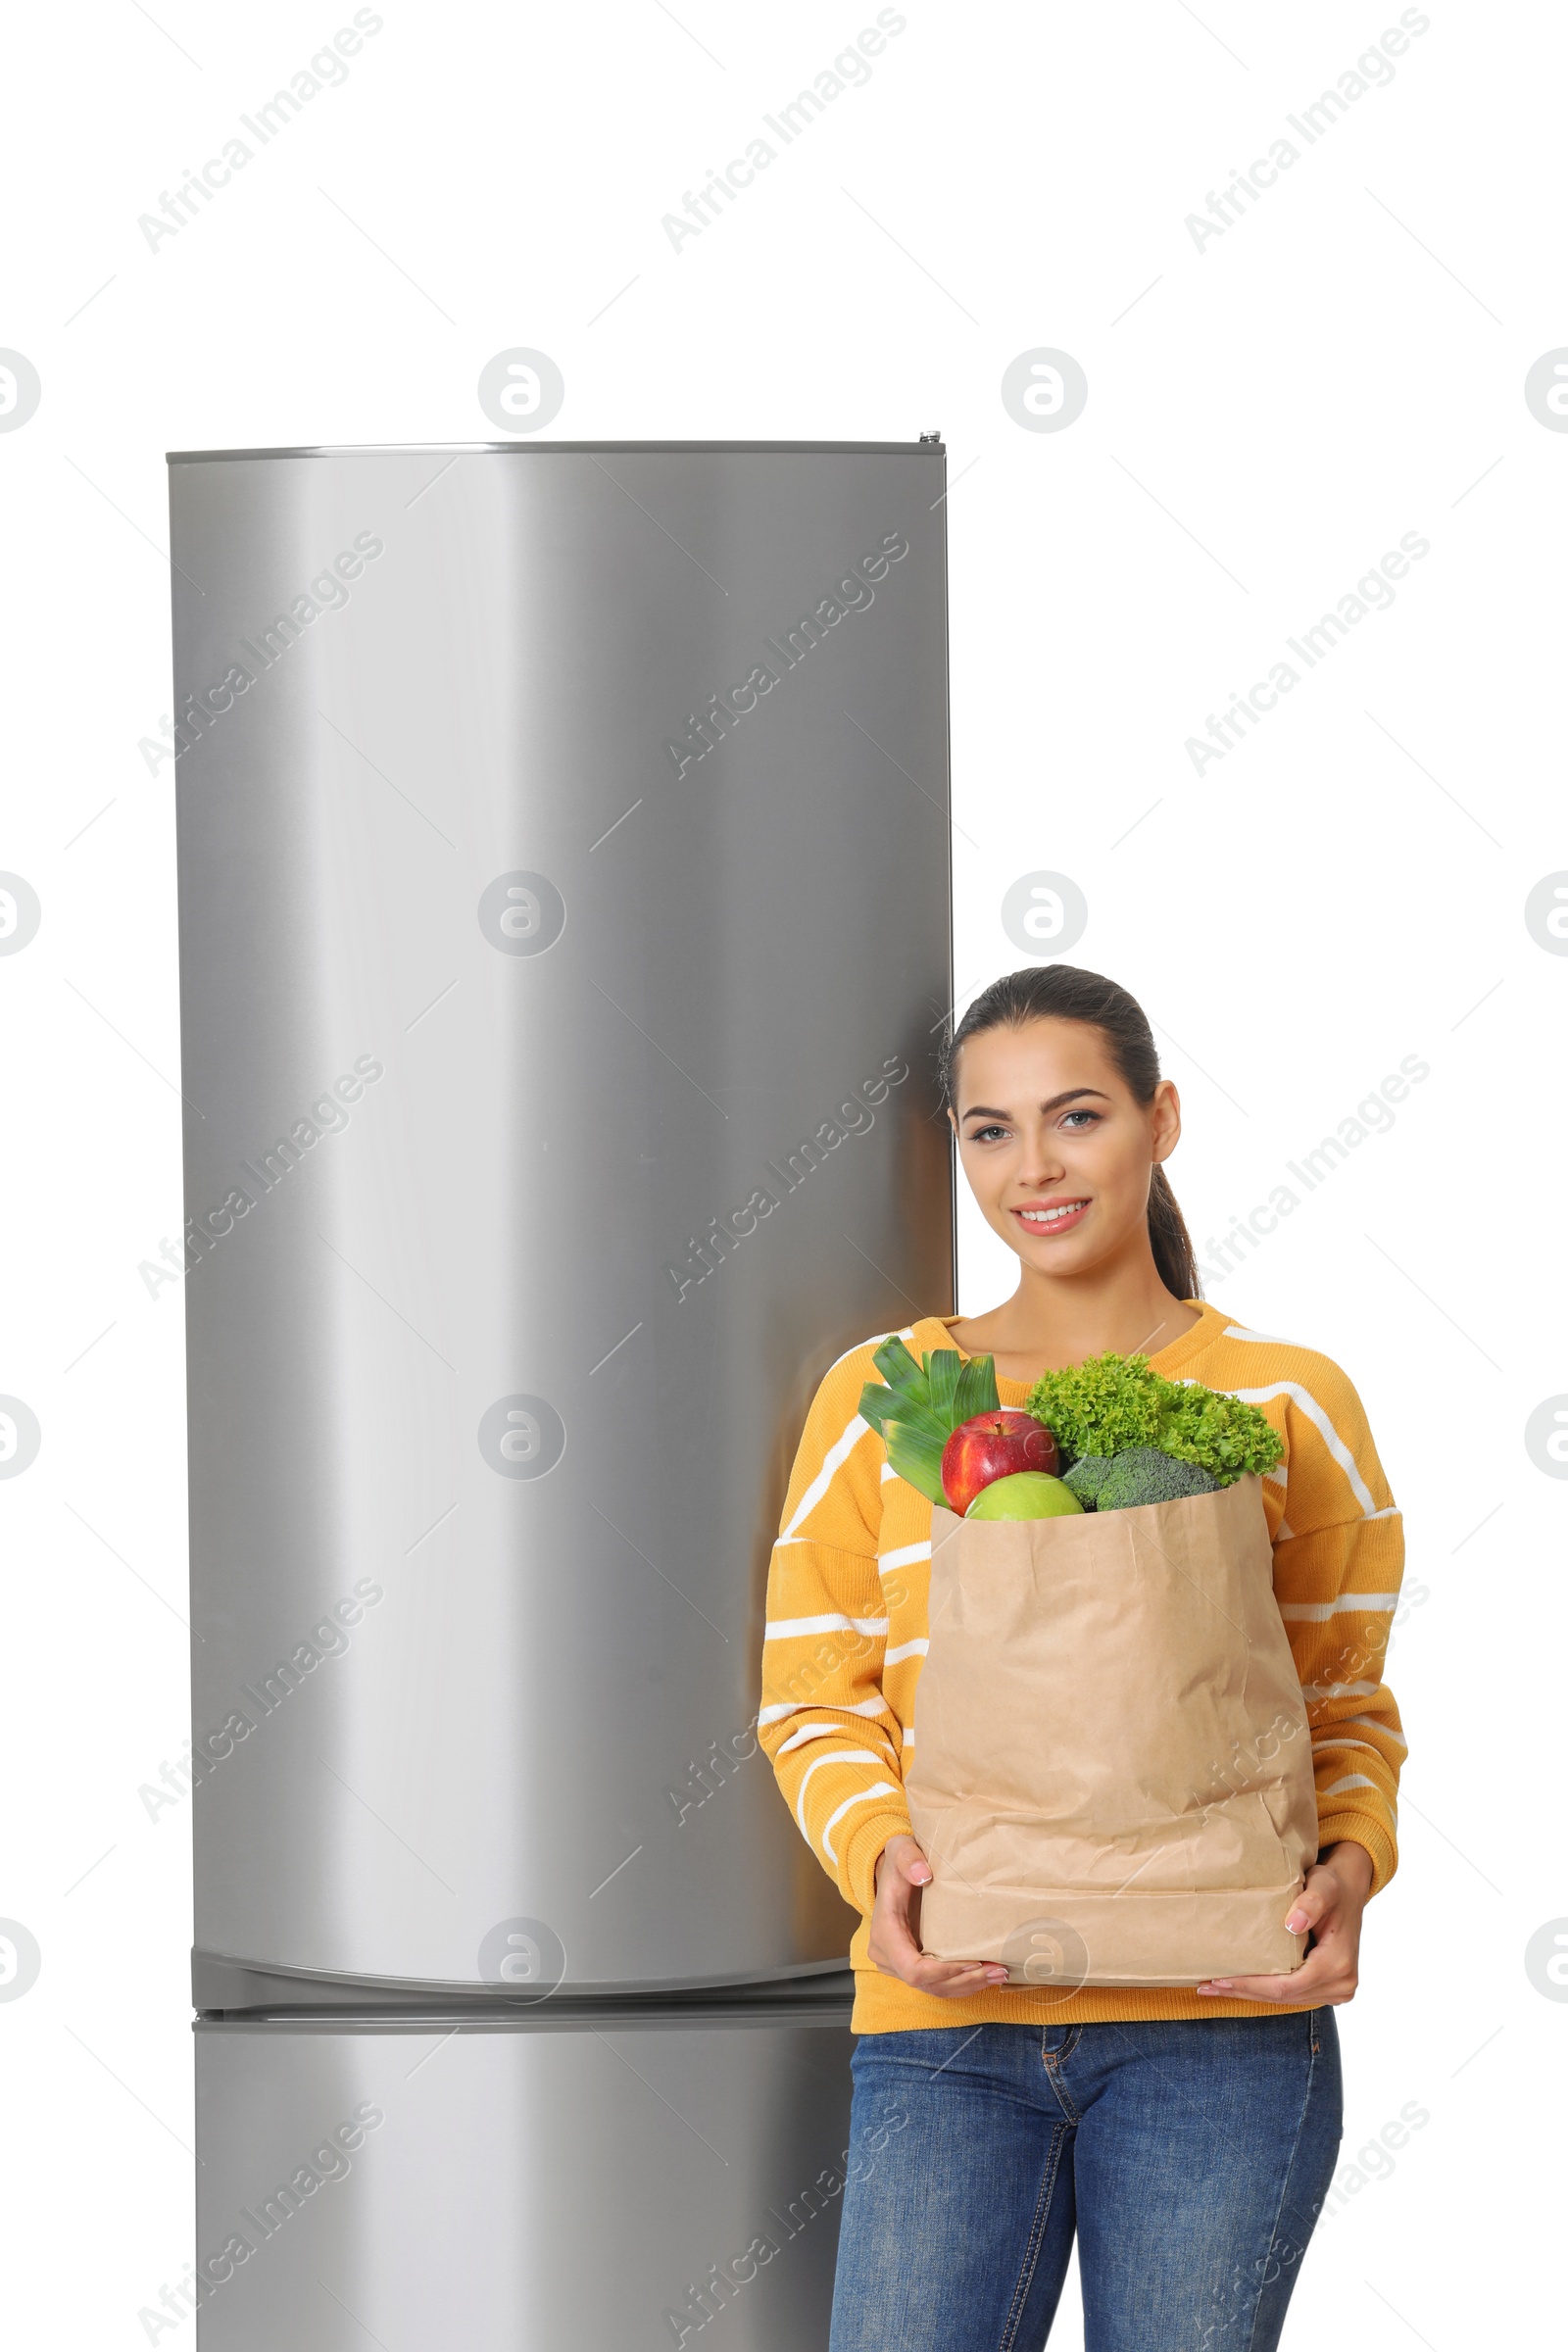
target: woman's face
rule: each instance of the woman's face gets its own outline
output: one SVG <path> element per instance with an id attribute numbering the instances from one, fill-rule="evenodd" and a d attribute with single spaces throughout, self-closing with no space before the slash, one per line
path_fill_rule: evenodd
<path id="1" fill-rule="evenodd" d="M 1027 1265 L 1054 1276 L 1080 1274 L 1144 1242 L 1152 1166 L 1168 1156 L 1180 1135 L 1179 1102 L 1174 1084 L 1162 1079 L 1149 1107 L 1139 1105 L 1115 1068 L 1102 1031 L 1083 1022 L 1042 1016 L 1021 1027 L 1000 1026 L 967 1039 L 957 1055 L 956 1121 L 961 1166 L 987 1221 Z"/>

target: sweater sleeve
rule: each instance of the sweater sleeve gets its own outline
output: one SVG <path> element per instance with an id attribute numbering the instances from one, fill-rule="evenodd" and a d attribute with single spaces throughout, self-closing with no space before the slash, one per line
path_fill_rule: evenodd
<path id="1" fill-rule="evenodd" d="M 1291 1382 L 1285 1397 L 1286 1463 L 1268 1477 L 1276 1498 L 1283 1479 L 1285 1492 L 1274 1543 L 1274 1583 L 1306 1700 L 1318 1808 L 1320 1849 L 1345 1838 L 1362 1844 L 1372 1858 L 1374 1893 L 1387 1884 L 1396 1868 L 1396 1788 L 1405 1747 L 1397 1706 L 1383 1678 L 1385 1654 L 1403 1571 L 1402 1522 L 1379 1460 L 1359 1396 L 1345 1375 L 1325 1358 L 1315 1358 L 1307 1382 Z"/>
<path id="2" fill-rule="evenodd" d="M 838 1360 L 817 1389 L 795 1459 L 767 1583 L 759 1735 L 797 1825 L 847 1901 L 865 1915 L 873 1908 L 875 1863 L 889 1838 L 911 1829 L 899 1762 L 903 1730 L 880 1689 L 889 1621 L 879 1569 L 881 1441 L 857 1410 L 861 1386 L 878 1377 L 870 1360 L 875 1341 Z"/>

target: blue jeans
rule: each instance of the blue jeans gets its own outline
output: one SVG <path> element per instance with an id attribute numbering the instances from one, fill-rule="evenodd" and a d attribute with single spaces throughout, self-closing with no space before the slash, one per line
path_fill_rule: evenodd
<path id="1" fill-rule="evenodd" d="M 1331 2007 L 1270 2016 L 914 2030 L 861 2035 L 854 2051 L 851 2139 L 829 2352 L 1038 2352 L 1048 2337 L 1077 2230 L 1086 2352 L 1272 2352 L 1334 2165 L 1343 2126 L 1339 2043 Z"/>

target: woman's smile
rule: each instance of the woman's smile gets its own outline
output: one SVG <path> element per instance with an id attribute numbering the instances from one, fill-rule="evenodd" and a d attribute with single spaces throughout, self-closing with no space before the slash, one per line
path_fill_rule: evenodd
<path id="1" fill-rule="evenodd" d="M 1025 1231 L 1033 1235 L 1050 1236 L 1067 1231 L 1081 1222 L 1091 1203 L 1088 1196 L 1063 1196 L 1054 1200 L 1013 1207 L 1010 1212 Z"/>

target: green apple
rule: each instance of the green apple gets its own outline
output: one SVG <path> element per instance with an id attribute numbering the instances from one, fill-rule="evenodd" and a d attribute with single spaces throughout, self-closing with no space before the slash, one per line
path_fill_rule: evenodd
<path id="1" fill-rule="evenodd" d="M 965 1514 L 966 1519 L 984 1521 L 1017 1521 L 1082 1514 L 1082 1505 L 1069 1487 L 1059 1478 L 1039 1472 L 1014 1473 L 995 1480 L 981 1489 Z"/>

